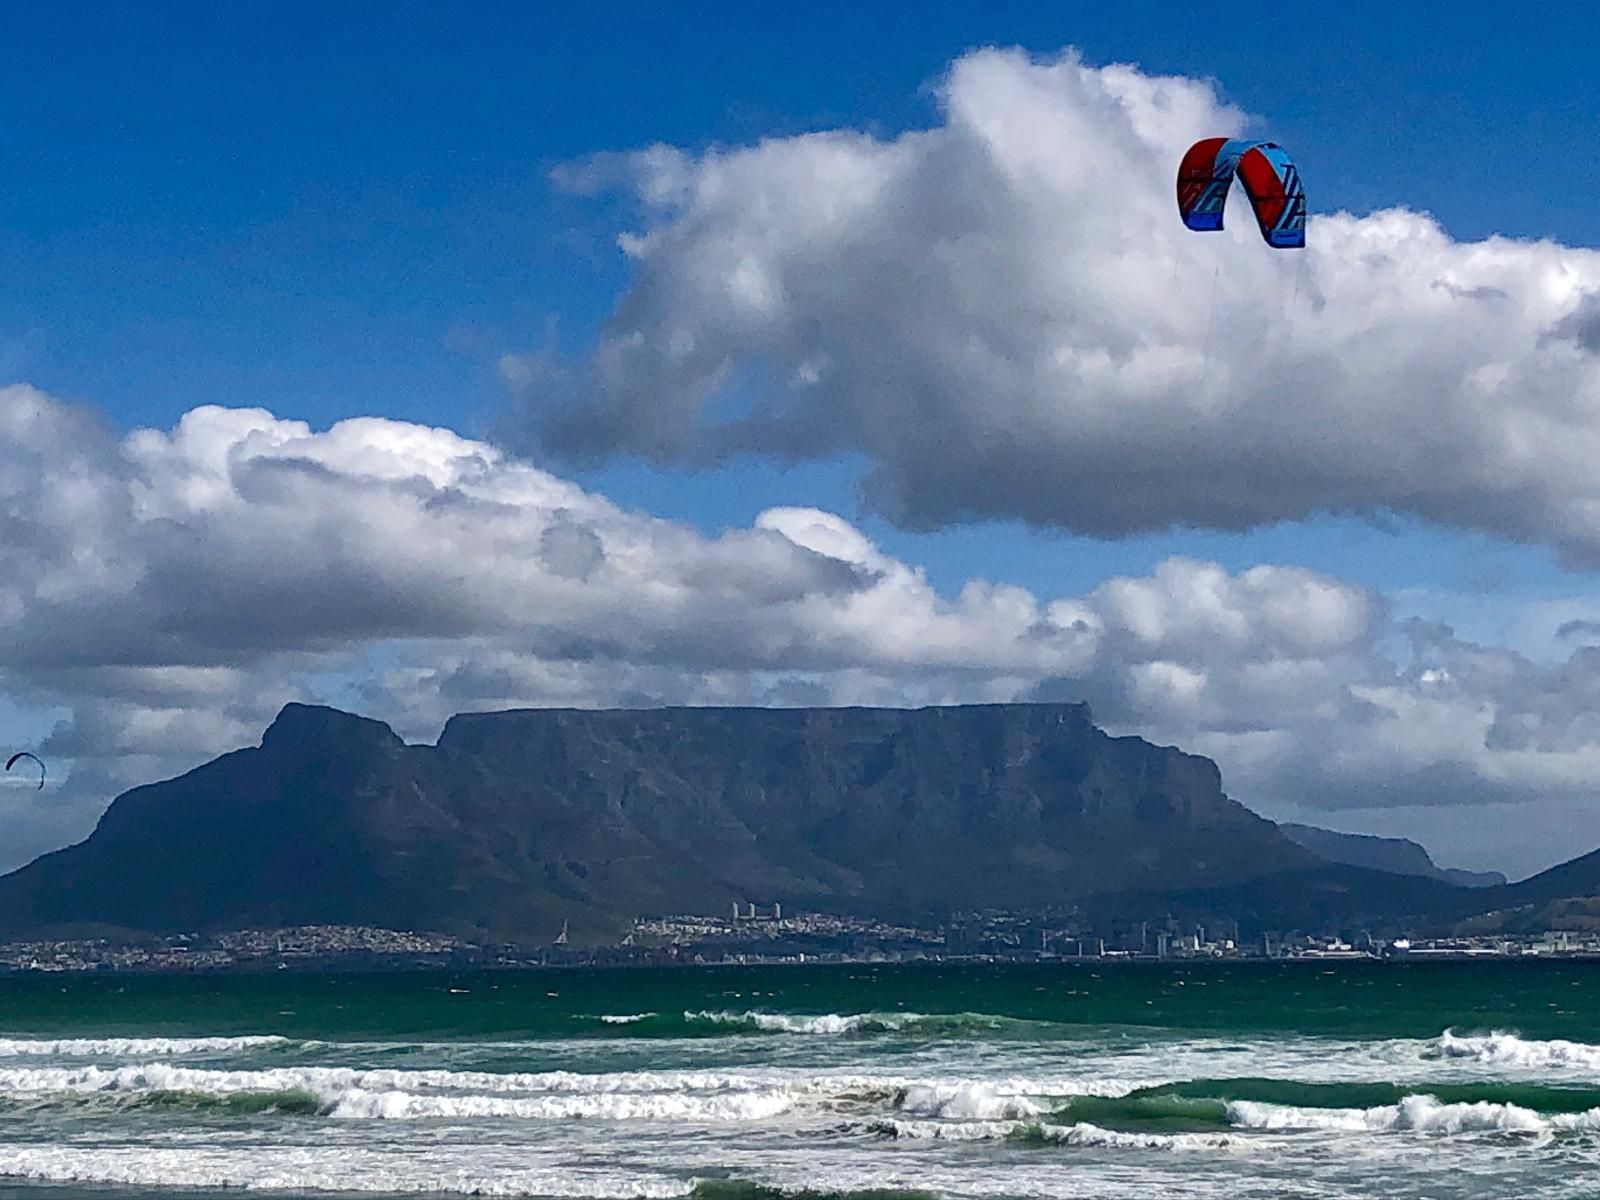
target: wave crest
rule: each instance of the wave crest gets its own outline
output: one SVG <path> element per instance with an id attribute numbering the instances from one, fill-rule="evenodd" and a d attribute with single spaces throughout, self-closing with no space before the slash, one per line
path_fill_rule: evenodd
<path id="1" fill-rule="evenodd" d="M 1054 1040 L 1073 1035 L 1074 1027 L 1064 1023 L 975 1012 L 937 1013 L 868 1011 L 857 1013 L 803 1014 L 751 1010 L 743 1011 L 684 1011 L 683 1020 L 690 1026 L 721 1028 L 744 1032 L 835 1036 L 844 1035 L 896 1034 L 904 1036 Z"/>
<path id="2" fill-rule="evenodd" d="M 1573 1068 L 1600 1071 L 1600 1045 L 1561 1040 L 1543 1040 L 1525 1039 L 1512 1032 L 1495 1031 L 1484 1035 L 1458 1035 L 1448 1029 L 1433 1043 L 1431 1057 L 1462 1059 L 1490 1065 L 1524 1068 Z"/>
<path id="3" fill-rule="evenodd" d="M 1348 1132 L 1410 1131 L 1439 1134 L 1486 1132 L 1541 1134 L 1600 1130 L 1600 1108 L 1574 1113 L 1544 1115 L 1519 1105 L 1484 1101 L 1448 1103 L 1428 1094 L 1404 1096 L 1397 1104 L 1358 1109 L 1301 1108 L 1242 1100 L 1228 1102 L 1226 1109 L 1230 1123 L 1241 1128 L 1264 1131 L 1326 1130 Z"/>
<path id="4" fill-rule="evenodd" d="M 1039 1104 L 1023 1095 L 1001 1093 L 993 1084 L 983 1083 L 912 1085 L 901 1092 L 898 1107 L 903 1111 L 914 1115 L 946 1120 L 978 1121 L 1028 1118 L 1038 1116 L 1043 1110 Z"/>
<path id="5" fill-rule="evenodd" d="M 247 1035 L 249 1036 L 172 1038 L 168 1037 L 69 1038 L 42 1039 L 0 1038 L 0 1057 L 177 1057 L 200 1054 L 223 1054 L 296 1045 L 290 1038 L 274 1035 Z"/>

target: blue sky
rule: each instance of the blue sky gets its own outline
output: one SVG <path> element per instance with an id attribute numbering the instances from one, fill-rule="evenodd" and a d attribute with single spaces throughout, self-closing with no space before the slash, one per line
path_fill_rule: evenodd
<path id="1" fill-rule="evenodd" d="M 939 89 L 961 62 L 991 73 L 968 97 L 1076 49 L 1085 63 L 1214 82 L 1220 97 L 1293 152 L 1328 237 L 1389 235 L 1325 215 L 1404 208 L 1436 217 L 1451 243 L 1417 260 L 1444 275 L 1405 301 L 1422 314 L 1398 336 L 1449 341 L 1454 318 L 1431 309 L 1447 275 L 1506 269 L 1533 361 L 1549 338 L 1581 340 L 1586 310 L 1547 311 L 1551 281 L 1600 239 L 1593 11 L 1559 3 L 1511 20 L 1500 6 L 1235 6 L 1224 13 L 1178 4 L 511 5 L 284 5 L 12 6 L 0 42 L 0 375 L 97 414 L 114 436 L 85 455 L 118 488 L 126 473 L 155 472 L 183 496 L 184 473 L 239 430 L 206 426 L 186 449 L 174 434 L 155 457 L 107 447 L 130 429 L 169 430 L 197 406 L 258 407 L 321 431 L 347 417 L 385 417 L 487 439 L 508 428 L 503 355 L 550 355 L 580 374 L 651 293 L 685 283 L 695 258 L 628 259 L 617 236 L 655 224 L 694 249 L 693 231 L 621 189 L 585 196 L 557 187 L 551 174 L 596 155 L 672 146 L 686 174 L 764 146 L 781 163 L 814 131 L 860 130 L 880 149 L 917 130 L 949 131 Z M 1520 437 L 1589 430 L 1584 404 L 1555 385 L 1507 424 L 1503 462 L 1489 433 L 1483 472 L 1457 471 L 1455 443 L 1426 441 L 1435 394 L 1394 395 L 1419 440 L 1415 496 L 1401 466 L 1373 487 L 1379 517 L 1296 516 L 1296 477 L 1317 474 L 1261 408 L 1157 508 L 1183 525 L 1182 488 L 1227 488 L 1234 461 L 1242 494 L 1279 489 L 1248 533 L 1144 523 L 1131 532 L 1047 514 L 1031 528 L 1003 505 L 955 519 L 893 521 L 859 492 L 874 470 L 918 468 L 868 438 L 795 463 L 780 449 L 699 466 L 688 456 L 618 445 L 598 462 L 535 451 L 535 463 L 621 506 L 699 533 L 700 542 L 647 560 L 672 580 L 688 558 L 754 555 L 752 525 L 830 557 L 849 537 L 770 510 L 820 508 L 851 521 L 887 559 L 919 568 L 952 609 L 972 579 L 1019 585 L 1038 602 L 1088 596 L 1112 576 L 1153 577 L 1173 555 L 1221 566 L 1247 608 L 1309 567 L 1345 587 L 1319 654 L 1344 703 L 1408 669 L 1412 614 L 1453 626 L 1426 636 L 1427 654 L 1494 691 L 1488 707 L 1520 715 L 1485 738 L 1514 755 L 1541 719 L 1559 757 L 1551 694 L 1583 707 L 1587 675 L 1553 631 L 1563 620 L 1600 617 L 1591 572 L 1560 565 L 1560 547 L 1596 558 L 1585 509 L 1517 474 Z M 665 671 L 688 637 L 670 623 L 577 681 L 579 655 L 467 652 L 405 607 L 376 612 L 358 637 L 309 629 L 266 666 L 247 635 L 227 655 L 190 643 L 147 665 L 168 674 L 55 685 L 39 669 L 14 675 L 0 717 L 30 740 L 56 726 L 58 755 L 123 766 L 82 769 L 87 812 L 111 789 L 253 737 L 265 705 L 291 697 L 369 700 L 394 720 L 407 687 L 436 689 L 409 729 L 425 729 L 447 703 L 752 699 L 750 678 L 822 689 L 836 703 L 1009 697 L 1029 683 L 999 659 L 979 670 L 952 649 L 933 670 L 873 656 L 839 667 L 837 642 L 820 636 L 806 665 L 752 653 L 743 685 L 721 677 L 721 646 L 678 664 L 702 683 L 684 692 Z M 1129 727 L 1236 759 L 1265 804 L 1292 775 L 1279 747 L 1238 749 L 1262 718 L 1229 712 Z M 1342 823 L 1426 835 L 1469 865 L 1496 865 L 1494 834 L 1457 835 L 1434 797 L 1381 820 L 1385 800 Z M 1219 301 L 1221 340 L 1260 338 L 1258 310 L 1240 296 Z M 1330 493 L 1364 506 L 1361 462 L 1329 461 Z M 1202 281 L 1232 244 L 1246 273 L 1266 269 L 1260 246 L 1205 241 Z M 1505 763 L 1473 766 L 1494 803 L 1517 803 Z M 159 615 L 150 638 L 194 617 L 194 605 L 144 595 Z M 1110 712 L 1138 689 L 1092 669 L 1073 685 L 1105 691 Z M 1063 184 L 1061 223 L 1096 220 L 1096 203 Z M 1287 407 L 1344 395 L 1290 379 L 1279 386 Z M 1486 267 L 1467 244 L 1497 235 L 1524 240 Z M 1338 353 L 1380 362 L 1381 322 Z M 52 406 L 53 447 L 94 440 Z M 374 443 L 424 474 L 438 464 L 379 433 Z M 1495 360 L 1459 375 L 1468 389 L 1517 367 Z M 597 504 L 578 513 L 591 538 L 618 523 Z M 1032 59 L 980 64 L 980 47 L 1021 47 Z M 1375 272 L 1364 303 L 1377 310 L 1395 279 Z M 1550 838 L 1517 851 L 1522 866 L 1554 857 Z M 586 626 L 562 635 L 588 648 L 616 631 Z M 1270 470 L 1233 452 L 1260 434 Z M 64 553 L 63 561 L 96 562 L 112 539 Z M 1480 414 L 1466 401 L 1436 421 L 1472 424 Z M 1099 186 L 1106 165 L 1086 153 L 1080 177 Z M 543 547 L 550 513 L 538 513 L 525 536 Z M 1245 576 L 1261 563 L 1289 570 L 1260 585 Z M 638 522 L 622 531 L 638 550 L 656 536 Z M 217 532 L 180 506 L 198 544 Z M 522 494 L 509 474 L 486 486 L 498 497 Z M 1161 587 L 1213 587 L 1180 570 Z M 194 667 L 236 672 L 231 682 L 182 674 Z M 1107 622 L 1135 619 L 1102 596 Z M 767 563 L 799 581 L 809 566 Z M 348 466 L 329 442 L 312 455 Z M 562 525 L 569 558 L 585 544 Z M 1478 317 L 1458 296 L 1462 329 Z"/>
<path id="2" fill-rule="evenodd" d="M 623 282 L 624 265 L 611 244 L 619 214 L 551 189 L 548 170 L 583 155 L 662 142 L 697 148 L 846 125 L 889 135 L 935 119 L 929 83 L 970 46 L 1017 44 L 1045 54 L 1076 44 L 1090 60 L 1218 79 L 1226 97 L 1297 153 L 1317 210 L 1407 205 L 1433 212 L 1458 239 L 1504 234 L 1600 245 L 1600 160 L 1591 147 L 1600 89 L 1578 30 L 1596 20 L 1582 5 L 1552 6 L 1508 29 L 1503 7 L 1370 5 L 1237 8 L 1226 14 L 1182 5 L 930 5 L 707 6 L 696 13 L 657 5 L 275 6 L 270 16 L 238 8 L 14 7 L 0 54 L 0 173 L 12 183 L 0 204 L 0 367 L 55 393 L 93 401 L 122 426 L 166 425 L 195 404 L 259 405 L 318 424 L 373 412 L 481 433 L 504 401 L 492 367 L 499 352 L 542 344 L 581 353 Z M 1377 586 L 1424 583 L 1458 592 L 1567 588 L 1544 549 L 1515 550 L 1476 538 L 1324 520 L 1245 536 L 1170 534 L 1111 544 L 996 527 L 915 536 L 868 519 L 888 547 L 918 557 L 944 588 L 975 574 L 1061 591 L 1179 550 L 1239 566 L 1264 558 L 1343 570 Z M 741 524 L 770 503 L 817 503 L 850 513 L 857 470 L 848 462 L 782 469 L 745 463 L 704 475 L 619 464 L 582 474 L 616 499 L 710 528 Z"/>

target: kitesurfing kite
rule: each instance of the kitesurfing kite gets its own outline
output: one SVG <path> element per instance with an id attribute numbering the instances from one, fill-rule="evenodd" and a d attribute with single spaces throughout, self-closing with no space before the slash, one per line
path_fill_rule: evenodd
<path id="1" fill-rule="evenodd" d="M 1177 177 L 1177 201 L 1185 226 L 1194 231 L 1221 231 L 1226 200 L 1235 174 L 1244 187 L 1264 239 L 1273 248 L 1303 248 L 1305 244 L 1305 198 L 1299 172 L 1283 148 L 1271 142 L 1213 137 L 1198 141 L 1184 154 Z"/>
<path id="2" fill-rule="evenodd" d="M 38 787 L 41 791 L 44 787 L 46 770 L 44 762 L 31 752 L 22 751 L 12 755 L 5 764 L 5 769 L 8 773 L 22 759 L 31 759 L 39 768 L 40 773 Z"/>

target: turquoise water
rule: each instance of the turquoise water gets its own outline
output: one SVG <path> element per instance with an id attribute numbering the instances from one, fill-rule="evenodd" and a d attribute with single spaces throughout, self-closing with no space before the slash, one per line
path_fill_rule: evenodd
<path id="1" fill-rule="evenodd" d="M 145 977 L 42 975 L 0 978 L 0 1192 L 148 1196 L 247 1188 L 292 1196 L 352 1192 L 761 1200 L 795 1194 L 910 1193 L 955 1197 L 1401 1197 L 1600 1197 L 1600 972 L 1579 963 L 1295 964 L 780 967 L 446 974 Z"/>

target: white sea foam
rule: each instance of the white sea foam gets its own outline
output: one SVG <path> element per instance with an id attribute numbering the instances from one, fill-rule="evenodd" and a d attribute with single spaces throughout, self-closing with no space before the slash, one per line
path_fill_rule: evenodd
<path id="1" fill-rule="evenodd" d="M 628 1200 L 668 1200 L 691 1193 L 695 1180 L 646 1175 L 635 1171 L 606 1171 L 557 1163 L 541 1166 L 527 1166 L 525 1153 L 518 1162 L 486 1162 L 481 1148 L 471 1155 L 471 1166 L 457 1156 L 428 1158 L 356 1151 L 349 1147 L 253 1149 L 0 1145 L 0 1177 L 67 1183 L 87 1183 L 162 1188 L 236 1188 L 249 1190 L 452 1194 L 506 1196 L 531 1195 L 588 1200 L 619 1197 Z"/>
<path id="2" fill-rule="evenodd" d="M 1022 1120 L 998 1120 L 954 1121 L 899 1119 L 874 1123 L 874 1130 L 909 1140 L 970 1141 L 1000 1140 L 1023 1134 L 1061 1145 L 1124 1149 L 1180 1151 L 1232 1149 L 1244 1144 L 1237 1135 L 1188 1133 L 1176 1134 L 1126 1132 L 1107 1129 L 1085 1122 L 1068 1125 L 1039 1124 Z"/>
<path id="3" fill-rule="evenodd" d="M 684 1093 L 561 1095 L 535 1097 L 422 1095 L 402 1091 L 370 1092 L 355 1088 L 342 1093 L 329 1113 L 336 1118 L 400 1120 L 439 1118 L 514 1118 L 540 1120 L 676 1121 L 704 1124 L 767 1120 L 794 1108 L 797 1097 L 786 1090 L 705 1095 Z"/>
<path id="4" fill-rule="evenodd" d="M 607 1024 L 620 1025 L 633 1024 L 658 1016 L 654 1011 L 632 1014 L 600 1014 L 599 1020 Z"/>
<path id="5" fill-rule="evenodd" d="M 1172 1134 L 1152 1133 L 1137 1133 L 1105 1129 L 1087 1122 L 1082 1122 L 1067 1126 L 1042 1125 L 1040 1132 L 1046 1140 L 1066 1145 L 1104 1147 L 1119 1149 L 1146 1149 L 1176 1151 L 1198 1151 L 1239 1148 L 1244 1144 L 1240 1138 L 1227 1134 L 1187 1133 Z"/>
<path id="6" fill-rule="evenodd" d="M 117 1057 L 180 1056 L 196 1054 L 223 1054 L 290 1045 L 291 1039 L 274 1035 L 249 1035 L 251 1036 L 174 1038 L 162 1037 L 102 1038 L 60 1038 L 52 1039 L 0 1038 L 0 1057 Z"/>
<path id="7" fill-rule="evenodd" d="M 1600 1071 L 1600 1045 L 1562 1040 L 1543 1040 L 1525 1039 L 1515 1033 L 1498 1031 L 1483 1035 L 1459 1035 L 1447 1030 L 1432 1044 L 1432 1054 L 1436 1057 L 1467 1060 L 1485 1064 L 1524 1068 L 1571 1068 Z"/>
<path id="8" fill-rule="evenodd" d="M 893 1119 L 874 1122 L 869 1126 L 873 1131 L 909 1140 L 972 1141 L 995 1140 L 1007 1138 L 1027 1128 L 1027 1122 L 1015 1120 L 966 1121 L 958 1122 L 927 1119 Z"/>

